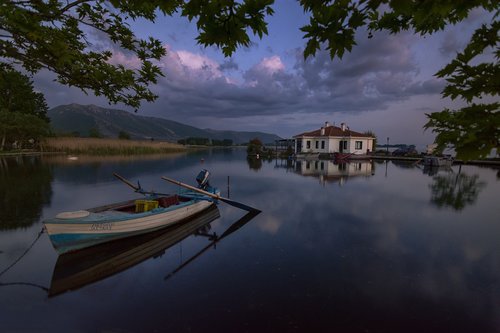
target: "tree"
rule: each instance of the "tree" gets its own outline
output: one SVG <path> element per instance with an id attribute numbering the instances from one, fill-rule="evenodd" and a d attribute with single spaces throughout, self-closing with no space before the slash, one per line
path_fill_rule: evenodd
<path id="1" fill-rule="evenodd" d="M 153 101 L 157 96 L 149 90 L 148 85 L 155 82 L 162 73 L 154 61 L 159 59 L 166 53 L 159 40 L 152 38 L 141 40 L 136 37 L 127 23 L 128 19 L 144 18 L 153 22 L 158 14 L 170 16 L 177 12 L 191 20 L 195 20 L 199 31 L 197 42 L 204 46 L 217 46 L 229 57 L 238 47 L 251 45 L 249 32 L 261 37 L 268 32 L 265 17 L 273 14 L 273 0 L 201 0 L 146 1 L 134 0 L 14 1 L 6 0 L 0 7 L 0 58 L 22 66 L 32 74 L 44 68 L 56 73 L 59 82 L 104 96 L 112 103 L 120 102 L 138 108 L 142 100 Z M 318 49 L 325 47 L 332 58 L 341 57 L 356 45 L 356 31 L 366 29 L 368 38 L 373 37 L 373 32 L 385 30 L 395 34 L 409 29 L 423 36 L 431 34 L 464 20 L 474 8 L 482 8 L 492 14 L 492 22 L 478 30 L 465 50 L 437 76 L 447 79 L 448 85 L 443 92 L 443 97 L 462 98 L 467 101 L 469 109 L 449 110 L 430 115 L 426 127 L 438 133 L 437 144 L 454 146 L 459 155 L 468 158 L 481 157 L 488 148 L 499 148 L 498 131 L 489 130 L 488 141 L 476 136 L 477 127 L 483 125 L 461 117 L 481 110 L 498 129 L 498 103 L 472 103 L 476 99 L 499 94 L 498 1 L 492 0 L 420 1 L 354 0 L 334 1 L 298 0 L 310 18 L 309 24 L 301 28 L 307 41 L 303 56 L 314 56 Z M 100 51 L 93 47 L 89 35 L 96 31 L 109 38 L 112 43 L 137 56 L 141 63 L 140 68 L 130 69 L 121 64 L 110 63 L 112 53 L 109 49 Z M 496 50 L 492 61 L 484 60 L 480 65 L 470 65 L 470 61 L 479 59 L 489 45 Z M 476 154 L 470 149 L 472 141 L 474 147 L 481 147 Z"/>
<path id="2" fill-rule="evenodd" d="M 47 116 L 48 107 L 42 93 L 34 91 L 33 84 L 29 77 L 0 63 L 0 111 L 5 112 L 14 112 L 33 115 L 49 123 L 49 119 Z"/>
<path id="3" fill-rule="evenodd" d="M 1 139 L 0 146 L 0 150 L 4 150 L 6 143 L 12 143 L 16 142 L 20 145 L 16 148 L 21 148 L 24 143 L 30 140 L 34 143 L 38 142 L 40 138 L 48 135 L 49 131 L 49 127 L 48 123 L 36 116 L 17 112 L 10 112 L 0 111 L 0 135 Z"/>
<path id="4" fill-rule="evenodd" d="M 91 128 L 90 128 L 88 133 L 89 137 L 94 138 L 101 138 L 102 136 L 98 128 L 99 127 L 93 127 Z"/>
<path id="5" fill-rule="evenodd" d="M 118 138 L 121 139 L 126 140 L 130 140 L 130 134 L 128 132 L 121 130 L 120 132 L 119 130 Z"/>
<path id="6" fill-rule="evenodd" d="M 34 91 L 32 81 L 26 76 L 5 66 L 0 66 L 0 150 L 4 149 L 6 143 L 12 143 L 17 141 L 21 143 L 30 140 L 38 141 L 40 137 L 45 136 L 49 133 L 49 119 L 47 116 L 48 107 L 42 94 Z"/>
<path id="7" fill-rule="evenodd" d="M 253 138 L 255 139 L 250 140 L 247 147 L 247 154 L 250 155 L 262 154 L 263 150 L 263 144 L 261 140 L 257 138 Z"/>

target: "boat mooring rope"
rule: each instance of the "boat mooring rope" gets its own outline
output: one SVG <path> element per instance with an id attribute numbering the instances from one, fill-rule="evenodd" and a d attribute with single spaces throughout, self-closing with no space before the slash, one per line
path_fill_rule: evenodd
<path id="1" fill-rule="evenodd" d="M 40 238 L 43 233 L 45 232 L 45 228 L 42 228 L 35 239 L 32 243 L 20 257 L 16 259 L 13 263 L 6 268 L 0 272 L 0 277 L 4 274 L 19 262 L 32 248 Z"/>
<path id="2" fill-rule="evenodd" d="M 22 286 L 26 286 L 35 287 L 43 290 L 47 292 L 49 292 L 49 288 L 48 288 L 44 286 L 33 283 L 25 282 L 20 282 L 2 283 L 0 281 L 0 287 L 3 286 L 17 286 L 21 285 Z"/>

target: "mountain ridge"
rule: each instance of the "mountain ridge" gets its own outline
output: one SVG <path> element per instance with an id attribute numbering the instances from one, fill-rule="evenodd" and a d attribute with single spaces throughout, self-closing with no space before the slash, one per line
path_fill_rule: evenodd
<path id="1" fill-rule="evenodd" d="M 55 133 L 72 133 L 82 136 L 89 136 L 90 129 L 97 129 L 102 136 L 116 138 L 121 131 L 128 133 L 132 139 L 151 139 L 169 141 L 175 141 L 191 137 L 196 137 L 220 140 L 226 139 L 232 140 L 235 145 L 249 142 L 252 138 L 258 138 L 265 143 L 272 143 L 281 138 L 274 134 L 261 132 L 203 129 L 159 117 L 137 115 L 124 110 L 100 107 L 92 104 L 84 105 L 74 103 L 54 107 L 48 111 L 48 116 L 51 120 L 51 126 Z"/>

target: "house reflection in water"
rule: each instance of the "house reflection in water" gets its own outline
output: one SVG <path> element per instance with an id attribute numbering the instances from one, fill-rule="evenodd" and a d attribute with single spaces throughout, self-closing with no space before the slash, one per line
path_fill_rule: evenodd
<path id="1" fill-rule="evenodd" d="M 330 160 L 296 160 L 293 167 L 295 172 L 304 176 L 309 176 L 318 178 L 320 183 L 324 185 L 327 183 L 333 183 L 337 182 L 342 186 L 349 177 L 353 177 L 360 176 L 369 177 L 374 174 L 374 166 L 372 162 L 367 160 L 363 160 L 340 163 L 335 163 Z"/>

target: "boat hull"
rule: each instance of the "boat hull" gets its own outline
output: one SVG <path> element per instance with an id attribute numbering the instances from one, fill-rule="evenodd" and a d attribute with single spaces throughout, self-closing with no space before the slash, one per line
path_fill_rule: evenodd
<path id="1" fill-rule="evenodd" d="M 85 248 L 113 240 L 125 238 L 161 229 L 175 224 L 185 220 L 203 211 L 213 205 L 213 202 L 205 200 L 192 200 L 178 205 L 162 209 L 155 209 L 147 212 L 136 214 L 126 214 L 110 215 L 105 213 L 92 213 L 88 216 L 72 219 L 64 219 L 56 218 L 48 220 L 44 222 L 47 232 L 54 247 L 61 254 Z"/>

